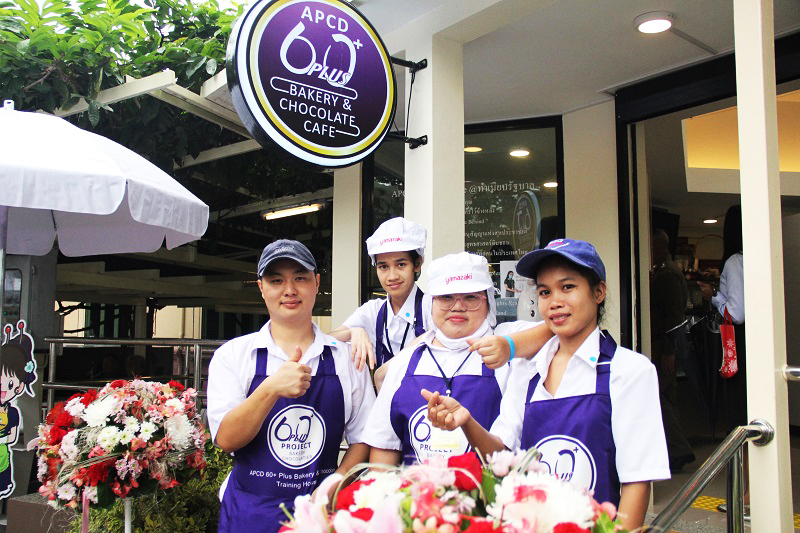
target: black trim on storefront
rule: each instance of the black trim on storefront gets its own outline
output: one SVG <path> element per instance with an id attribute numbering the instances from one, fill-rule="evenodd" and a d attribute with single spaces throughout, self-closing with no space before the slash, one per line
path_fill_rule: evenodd
<path id="1" fill-rule="evenodd" d="M 362 160 L 361 177 L 361 231 L 362 235 L 361 242 L 364 243 L 368 235 L 363 235 L 363 228 L 374 228 L 374 180 L 375 169 L 374 152 Z M 369 285 L 370 274 L 372 267 L 371 261 L 364 245 L 362 243 L 362 249 L 360 267 L 359 301 L 363 304 L 370 298 L 370 294 L 367 288 Z"/>
<path id="2" fill-rule="evenodd" d="M 628 126 L 640 121 L 732 97 L 736 95 L 735 57 L 733 52 L 723 56 L 621 88 L 615 93 L 618 185 L 618 199 L 620 266 L 620 345 L 631 349 L 632 335 L 635 326 L 638 340 L 641 326 L 639 319 L 634 326 L 634 316 L 641 318 L 638 281 L 633 278 L 632 265 L 639 265 L 638 239 L 631 232 L 631 220 L 630 157 L 632 152 L 629 148 L 630 135 Z M 800 32 L 778 38 L 775 42 L 776 83 L 780 84 L 800 78 Z M 632 287 L 637 284 L 635 303 Z"/>

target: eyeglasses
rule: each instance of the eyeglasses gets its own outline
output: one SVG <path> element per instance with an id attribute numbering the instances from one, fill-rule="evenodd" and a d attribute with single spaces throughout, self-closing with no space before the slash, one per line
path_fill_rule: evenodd
<path id="1" fill-rule="evenodd" d="M 481 307 L 483 301 L 488 299 L 486 295 L 467 294 L 458 296 L 452 295 L 448 295 L 434 296 L 433 299 L 437 304 L 440 309 L 445 311 L 450 310 L 455 306 L 456 302 L 460 301 L 465 309 L 469 311 L 476 310 Z"/>

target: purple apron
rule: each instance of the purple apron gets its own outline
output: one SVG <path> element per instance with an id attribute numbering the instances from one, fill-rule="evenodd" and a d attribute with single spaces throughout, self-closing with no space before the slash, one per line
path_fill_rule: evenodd
<path id="1" fill-rule="evenodd" d="M 616 343 L 607 332 L 603 330 L 600 341 L 600 354 L 596 369 L 596 390 L 594 394 L 538 401 L 531 401 L 535 389 L 540 380 L 540 373 L 531 379 L 528 387 L 521 441 L 521 448 L 526 449 L 534 446 L 542 453 L 541 462 L 562 479 L 568 480 L 594 491 L 594 498 L 599 502 L 608 501 L 618 506 L 620 498 L 620 483 L 615 462 L 616 450 L 612 432 L 611 419 L 612 406 L 609 393 L 610 363 L 616 350 Z"/>
<path id="2" fill-rule="evenodd" d="M 454 431 L 443 431 L 432 427 L 427 418 L 427 403 L 419 392 L 424 388 L 432 392 L 438 391 L 442 394 L 448 394 L 466 407 L 477 421 L 485 427 L 490 427 L 499 414 L 502 393 L 495 377 L 495 372 L 482 364 L 482 375 L 435 376 L 414 374 L 421 358 L 427 353 L 439 365 L 427 345 L 421 344 L 412 354 L 406 373 L 392 399 L 390 411 L 390 419 L 393 429 L 402 443 L 403 463 L 411 464 L 440 455 L 447 457 L 466 453 L 470 448 L 461 428 Z M 462 366 L 469 357 L 480 357 L 477 352 L 473 352 L 462 361 Z"/>
<path id="3" fill-rule="evenodd" d="M 381 366 L 395 355 L 391 346 L 391 340 L 388 335 L 387 314 L 387 307 L 389 303 L 387 299 L 379 310 L 376 323 L 376 356 L 377 366 Z M 424 333 L 424 321 L 422 315 L 422 301 L 424 294 L 418 287 L 417 289 L 414 307 L 414 339 Z M 402 343 L 399 350 L 403 349 L 409 331 L 410 325 L 407 325 Z M 386 344 L 383 343 L 384 334 L 386 337 Z"/>
<path id="4" fill-rule="evenodd" d="M 234 533 L 273 533 L 280 529 L 282 521 L 289 520 L 279 506 L 283 502 L 291 513 L 295 496 L 311 493 L 321 480 L 337 469 L 339 449 L 345 427 L 343 390 L 335 369 L 334 359 L 329 346 L 325 346 L 309 388 L 300 398 L 280 398 L 272 408 L 255 438 L 235 453 L 235 463 L 222 499 L 219 526 L 219 532 Z M 268 351 L 262 348 L 257 351 L 256 372 L 248 392 L 248 397 L 266 378 Z"/>

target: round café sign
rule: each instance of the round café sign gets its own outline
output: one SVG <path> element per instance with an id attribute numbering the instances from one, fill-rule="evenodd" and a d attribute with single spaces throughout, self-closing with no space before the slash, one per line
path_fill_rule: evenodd
<path id="1" fill-rule="evenodd" d="M 258 0 L 253 2 L 238 22 L 229 45 L 229 86 L 236 110 L 250 133 L 265 147 L 275 143 L 292 155 L 312 164 L 327 167 L 344 167 L 361 160 L 377 147 L 389 129 L 396 108 L 396 85 L 390 57 L 382 41 L 372 26 L 357 10 L 339 0 Z"/>

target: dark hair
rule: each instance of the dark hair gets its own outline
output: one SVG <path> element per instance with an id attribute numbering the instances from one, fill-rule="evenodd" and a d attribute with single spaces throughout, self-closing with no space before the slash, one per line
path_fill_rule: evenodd
<path id="1" fill-rule="evenodd" d="M 513 277 L 513 270 L 511 270 L 507 272 L 506 280 L 508 280 L 510 275 L 511 276 Z"/>
<path id="2" fill-rule="evenodd" d="M 742 213 L 740 205 L 732 205 L 727 211 L 725 217 L 723 231 L 723 255 L 722 260 L 723 266 L 728 259 L 733 255 L 743 251 L 742 222 Z"/>
<path id="3" fill-rule="evenodd" d="M 542 259 L 533 278 L 536 282 L 536 275 L 544 268 L 554 266 L 560 266 L 569 268 L 578 272 L 589 284 L 590 290 L 594 290 L 602 281 L 597 273 L 593 270 L 573 262 L 560 255 L 552 255 Z M 605 303 L 607 298 L 606 298 L 598 305 L 596 318 L 599 325 L 605 313 Z"/>
<path id="4" fill-rule="evenodd" d="M 3 344 L 0 353 L 0 375 L 5 374 L 15 376 L 18 380 L 25 385 L 25 389 L 31 397 L 33 393 L 31 385 L 37 378 L 35 370 L 36 366 L 32 353 L 25 351 L 19 344 L 13 343 Z M 27 372 L 26 367 L 32 368 Z"/>

